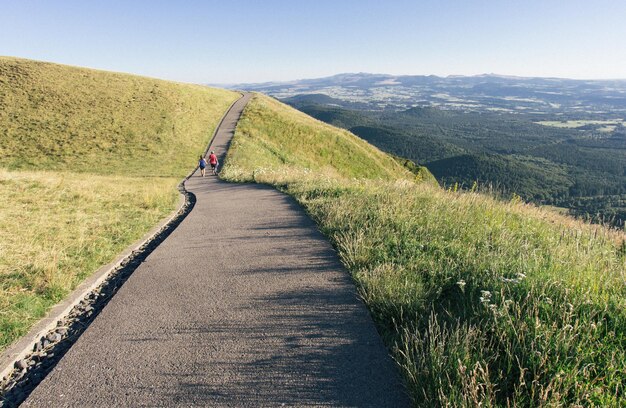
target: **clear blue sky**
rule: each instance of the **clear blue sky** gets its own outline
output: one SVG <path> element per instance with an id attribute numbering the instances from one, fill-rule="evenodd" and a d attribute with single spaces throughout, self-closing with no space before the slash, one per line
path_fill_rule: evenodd
<path id="1" fill-rule="evenodd" d="M 626 0 L 430 0 L 426 1 L 320 0 L 256 0 L 188 1 L 128 0 L 122 1 L 0 0 L 0 54 L 138 74 L 187 82 L 210 83 L 252 82 L 317 77 L 344 72 L 366 72 L 400 74 L 470 75 L 488 73 L 530 76 L 552 76 L 576 78 L 626 78 Z"/>

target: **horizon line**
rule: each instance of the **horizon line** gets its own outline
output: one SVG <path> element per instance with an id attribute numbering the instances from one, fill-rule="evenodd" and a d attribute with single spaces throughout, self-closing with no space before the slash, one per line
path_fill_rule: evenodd
<path id="1" fill-rule="evenodd" d="M 581 81 L 607 82 L 616 81 L 626 81 L 626 77 L 621 78 L 615 77 L 591 78 L 577 78 L 562 76 L 513 75 L 511 74 L 486 73 L 476 74 L 450 74 L 446 75 L 430 74 L 399 74 L 377 73 L 362 71 L 357 72 L 345 72 L 315 77 L 300 77 L 295 79 L 275 80 L 247 82 L 214 82 L 206 83 L 206 85 L 224 86 L 245 85 L 285 84 L 309 80 L 323 79 L 346 75 L 358 75 L 385 76 L 390 78 L 413 77 L 434 77 L 443 79 L 454 78 L 467 78 L 490 77 L 496 77 L 508 79 L 545 79 L 558 80 Z"/>
<path id="2" fill-rule="evenodd" d="M 80 68 L 146 77 L 154 79 L 183 83 L 209 86 L 228 87 L 238 85 L 286 84 L 292 82 L 330 78 L 343 75 L 360 75 L 383 76 L 392 78 L 411 77 L 435 77 L 445 79 L 456 78 L 496 77 L 514 79 L 549 79 L 560 80 L 583 81 L 606 82 L 616 81 L 621 82 L 626 81 L 626 77 L 620 78 L 576 78 L 561 76 L 555 76 L 517 75 L 492 73 L 470 74 L 450 74 L 446 75 L 432 74 L 400 74 L 378 73 L 364 71 L 352 72 L 341 72 L 334 74 L 325 75 L 313 77 L 301 77 L 293 79 L 258 81 L 217 82 L 193 81 L 186 79 L 172 79 L 161 76 L 157 74 L 146 74 L 126 71 L 122 69 L 106 68 L 101 68 L 85 65 L 77 65 L 71 63 L 52 61 L 48 59 L 37 59 L 30 57 L 26 57 L 6 55 L 0 55 L 0 58 L 12 58 L 67 66 L 69 67 Z"/>

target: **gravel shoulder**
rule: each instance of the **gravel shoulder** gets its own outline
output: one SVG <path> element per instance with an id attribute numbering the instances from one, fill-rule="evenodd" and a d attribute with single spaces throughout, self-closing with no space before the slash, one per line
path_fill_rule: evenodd
<path id="1" fill-rule="evenodd" d="M 397 407 L 409 405 L 396 368 L 384 348 L 365 307 L 357 297 L 355 286 L 331 246 L 293 199 L 267 186 L 225 183 L 213 176 L 199 177 L 199 171 L 186 182 L 186 189 L 197 197 L 193 210 L 171 234 L 137 269 L 55 368 L 32 393 L 23 406 L 30 407 L 55 406 L 345 406 Z M 248 95 L 235 104 L 223 122 L 211 148 L 223 156 Z"/>

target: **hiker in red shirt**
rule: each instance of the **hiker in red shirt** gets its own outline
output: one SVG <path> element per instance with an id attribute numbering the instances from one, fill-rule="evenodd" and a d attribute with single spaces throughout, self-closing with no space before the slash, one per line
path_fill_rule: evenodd
<path id="1" fill-rule="evenodd" d="M 214 152 L 212 150 L 209 156 L 209 163 L 211 166 L 213 175 L 217 175 L 217 171 L 219 163 L 217 157 Z"/>

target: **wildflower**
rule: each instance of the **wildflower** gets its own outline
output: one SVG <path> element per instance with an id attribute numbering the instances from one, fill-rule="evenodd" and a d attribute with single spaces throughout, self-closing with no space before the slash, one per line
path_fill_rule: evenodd
<path id="1" fill-rule="evenodd" d="M 464 291 L 464 286 L 465 288 L 466 282 L 464 280 L 460 280 L 455 283 L 459 286 L 459 288 L 462 290 L 460 291 Z"/>
<path id="2" fill-rule="evenodd" d="M 483 290 L 482 289 L 480 298 L 479 298 L 481 303 L 489 303 L 491 300 L 491 294 L 489 291 L 485 291 Z"/>

